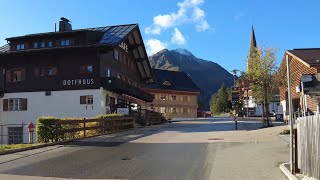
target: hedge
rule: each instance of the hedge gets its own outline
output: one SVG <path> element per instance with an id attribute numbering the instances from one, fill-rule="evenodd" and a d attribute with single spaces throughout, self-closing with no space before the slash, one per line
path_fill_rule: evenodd
<path id="1" fill-rule="evenodd" d="M 55 122 L 60 120 L 67 121 L 78 120 L 82 120 L 82 118 L 60 118 L 49 116 L 45 117 L 40 117 L 37 119 L 36 134 L 37 142 L 42 143 L 46 143 L 55 141 L 56 137 L 55 138 L 54 132 L 56 128 Z M 83 131 L 81 131 L 77 132 L 67 133 L 62 136 L 57 137 L 59 141 L 60 140 L 76 139 L 84 136 Z M 89 119 L 101 119 L 113 117 L 120 117 L 124 115 L 118 114 L 105 114 L 103 115 L 99 115 L 95 117 Z M 76 124 L 72 125 L 61 125 L 57 128 L 60 130 L 76 128 L 80 128 L 84 126 L 81 124 Z M 95 130 L 86 130 L 86 136 L 91 136 L 100 134 L 104 133 L 102 129 L 97 129 Z M 86 127 L 101 126 L 103 122 L 88 122 L 90 123 L 86 123 Z"/>
<path id="2" fill-rule="evenodd" d="M 55 122 L 61 119 L 55 117 L 49 116 L 45 117 L 40 117 L 37 119 L 36 134 L 36 138 L 38 142 L 43 143 L 48 143 L 49 141 L 53 142 L 54 140 L 54 138 Z"/>

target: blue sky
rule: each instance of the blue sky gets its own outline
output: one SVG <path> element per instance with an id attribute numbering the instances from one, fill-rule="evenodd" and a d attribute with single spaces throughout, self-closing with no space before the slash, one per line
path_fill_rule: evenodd
<path id="1" fill-rule="evenodd" d="M 9 37 L 34 33 L 53 31 L 55 23 L 63 16 L 71 20 L 74 29 L 81 28 L 131 23 L 138 23 L 145 43 L 150 54 L 164 47 L 170 49 L 185 48 L 191 51 L 195 56 L 216 62 L 228 70 L 236 69 L 245 70 L 245 60 L 248 53 L 251 25 L 254 25 L 258 46 L 271 46 L 279 49 L 277 57 L 280 62 L 286 49 L 320 47 L 320 15 L 319 11 L 320 1 L 314 0 L 303 1 L 299 0 L 271 0 L 265 1 L 243 0 L 161 0 L 92 0 L 88 1 L 80 0 L 56 0 L 52 1 L 30 0 L 26 1 L 16 0 L 2 0 L 0 6 L 0 46 L 6 43 L 5 38 Z"/>

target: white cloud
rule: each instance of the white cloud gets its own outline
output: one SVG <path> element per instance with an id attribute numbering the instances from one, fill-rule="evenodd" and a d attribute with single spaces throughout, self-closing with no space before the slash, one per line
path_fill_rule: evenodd
<path id="1" fill-rule="evenodd" d="M 204 21 L 203 21 L 200 23 L 196 25 L 196 29 L 198 32 L 202 32 L 207 30 L 211 27 L 210 26 L 205 19 Z"/>
<path id="2" fill-rule="evenodd" d="M 205 18 L 205 12 L 199 6 L 203 4 L 205 0 L 184 0 L 183 2 L 179 2 L 177 5 L 180 9 L 176 12 L 165 14 L 160 14 L 158 15 L 153 18 L 153 24 L 145 29 L 146 34 L 153 34 L 158 35 L 162 32 L 161 31 L 165 30 L 169 28 L 174 28 L 183 24 L 191 22 L 195 24 L 195 27 L 197 31 L 205 31 L 209 29 L 210 29 L 210 25 L 208 23 Z"/>
<path id="3" fill-rule="evenodd" d="M 185 44 L 186 41 L 183 35 L 178 29 L 179 28 L 174 28 L 174 32 L 172 36 L 171 42 L 174 44 L 182 45 Z"/>
<path id="4" fill-rule="evenodd" d="M 167 43 L 161 42 L 160 40 L 156 39 L 149 39 L 146 44 L 147 46 L 147 50 L 148 56 L 150 56 L 166 48 L 167 47 Z"/>

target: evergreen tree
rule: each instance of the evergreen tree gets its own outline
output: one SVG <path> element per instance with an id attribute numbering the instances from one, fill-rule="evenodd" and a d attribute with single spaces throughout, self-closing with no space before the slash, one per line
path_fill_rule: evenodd
<path id="1" fill-rule="evenodd" d="M 213 94 L 210 101 L 210 109 L 213 114 L 218 114 L 226 112 L 229 112 L 231 107 L 231 104 L 229 96 L 230 96 L 230 92 L 229 92 L 224 84 L 222 84 L 220 88 L 217 92 L 218 93 Z"/>

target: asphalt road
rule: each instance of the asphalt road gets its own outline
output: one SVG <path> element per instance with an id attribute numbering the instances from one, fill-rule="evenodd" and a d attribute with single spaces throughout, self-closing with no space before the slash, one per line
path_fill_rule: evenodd
<path id="1" fill-rule="evenodd" d="M 144 180 L 155 179 L 199 180 L 214 179 L 286 179 L 278 167 L 280 163 L 288 161 L 289 153 L 288 144 L 276 136 L 284 127 L 280 126 L 266 129 L 260 129 L 261 123 L 254 121 L 239 122 L 239 131 L 234 131 L 234 123 L 229 119 L 213 119 L 209 120 L 180 122 L 147 128 L 142 128 L 113 135 L 102 136 L 74 142 L 69 144 L 49 147 L 8 155 L 0 156 L 0 175 L 13 175 L 23 175 L 21 176 L 11 176 L 16 179 L 26 176 L 37 177 L 50 177 L 84 179 L 140 179 Z"/>

